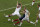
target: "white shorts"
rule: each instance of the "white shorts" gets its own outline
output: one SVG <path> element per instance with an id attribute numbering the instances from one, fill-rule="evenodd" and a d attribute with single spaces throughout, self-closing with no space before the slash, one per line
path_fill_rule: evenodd
<path id="1" fill-rule="evenodd" d="M 21 19 L 24 20 L 29 21 L 29 18 L 25 18 Z"/>
<path id="2" fill-rule="evenodd" d="M 40 6 L 39 9 L 40 11 Z"/>
<path id="3" fill-rule="evenodd" d="M 12 13 L 13 16 L 16 15 L 20 17 L 21 17 L 21 16 L 19 12 L 16 12 Z"/>

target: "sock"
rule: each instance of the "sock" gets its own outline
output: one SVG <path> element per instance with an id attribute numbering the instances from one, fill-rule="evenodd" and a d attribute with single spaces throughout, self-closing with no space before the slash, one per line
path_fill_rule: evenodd
<path id="1" fill-rule="evenodd" d="M 22 22 L 20 22 L 20 27 L 22 24 Z"/>
<path id="2" fill-rule="evenodd" d="M 7 14 L 5 17 L 9 17 Z"/>
<path id="3" fill-rule="evenodd" d="M 34 5 L 35 1 L 33 1 L 32 3 L 32 7 Z"/>
<path id="4" fill-rule="evenodd" d="M 36 20 L 36 23 L 38 23 L 38 20 Z"/>
<path id="5" fill-rule="evenodd" d="M 34 24 L 31 20 L 30 23 Z"/>
<path id="6" fill-rule="evenodd" d="M 36 20 L 36 23 L 38 23 L 38 17 Z"/>
<path id="7" fill-rule="evenodd" d="M 18 21 L 20 19 L 15 19 L 17 20 L 12 20 L 14 21 Z"/>
<path id="8" fill-rule="evenodd" d="M 21 22 L 16 22 L 18 23 L 14 23 L 17 24 Z"/>
<path id="9" fill-rule="evenodd" d="M 7 15 L 4 17 L 10 17 L 12 15 Z"/>

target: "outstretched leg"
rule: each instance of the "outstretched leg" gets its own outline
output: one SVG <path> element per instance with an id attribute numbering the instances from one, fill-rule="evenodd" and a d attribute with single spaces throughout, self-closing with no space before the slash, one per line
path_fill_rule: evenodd
<path id="1" fill-rule="evenodd" d="M 18 21 L 20 19 L 18 19 L 13 20 L 12 18 L 12 22 Z"/>
<path id="2" fill-rule="evenodd" d="M 16 25 L 21 22 L 19 20 L 16 24 L 15 22 L 14 25 Z"/>
<path id="3" fill-rule="evenodd" d="M 38 19 L 40 18 L 37 18 L 35 23 L 38 23 Z"/>

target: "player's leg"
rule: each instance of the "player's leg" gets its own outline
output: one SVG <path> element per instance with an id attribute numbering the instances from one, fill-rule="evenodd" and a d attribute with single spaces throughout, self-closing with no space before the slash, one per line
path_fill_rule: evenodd
<path id="1" fill-rule="evenodd" d="M 33 6 L 35 2 L 35 0 L 33 0 L 32 5 Z"/>
<path id="2" fill-rule="evenodd" d="M 21 19 L 22 17 L 18 19 L 21 21 L 15 20 L 19 22 L 13 24 L 16 25 L 19 23 L 21 24 L 17 26 L 21 26 L 22 24 L 22 20 Z"/>
<path id="3" fill-rule="evenodd" d="M 38 16 L 35 23 L 35 27 L 38 22 L 38 18 L 39 20 Z"/>
<path id="4" fill-rule="evenodd" d="M 18 19 L 12 20 L 12 22 L 20 20 L 22 20 L 22 17 L 21 17 Z"/>
<path id="5" fill-rule="evenodd" d="M 20 25 L 21 27 L 22 22 L 23 17 L 24 19 L 24 14 L 23 16 L 19 18 L 20 22 L 21 22 Z M 19 22 L 15 23 L 18 24 L 18 23 Z"/>
<path id="6" fill-rule="evenodd" d="M 18 21 L 20 19 L 18 19 L 13 20 L 12 18 L 12 22 Z"/>
<path id="7" fill-rule="evenodd" d="M 5 17 L 10 17 L 16 15 L 15 11 L 14 13 L 13 13 L 9 15 L 5 15 Z"/>
<path id="8" fill-rule="evenodd" d="M 20 23 L 18 26 L 21 26 L 23 22 L 24 18 L 25 17 L 21 17 L 20 19 L 19 17 Z"/>
<path id="9" fill-rule="evenodd" d="M 14 23 L 14 25 L 16 25 L 21 22 L 21 20 L 20 18 L 13 21 L 17 21 L 19 22 Z M 18 21 L 19 19 L 20 21 Z"/>
<path id="10" fill-rule="evenodd" d="M 40 18 L 37 18 L 35 23 L 38 23 L 38 19 Z"/>
<path id="11" fill-rule="evenodd" d="M 26 18 L 26 21 L 29 23 L 35 24 L 35 23 L 29 20 L 29 18 Z"/>
<path id="12" fill-rule="evenodd" d="M 23 22 L 24 21 L 20 21 L 20 24 L 17 26 L 21 26 Z"/>
<path id="13" fill-rule="evenodd" d="M 9 17 L 13 15 L 6 15 L 4 14 L 5 17 Z"/>
<path id="14" fill-rule="evenodd" d="M 19 21 L 13 24 L 16 25 L 21 22 Z"/>
<path id="15" fill-rule="evenodd" d="M 26 18 L 23 18 L 18 26 L 21 26 L 23 22 L 25 19 Z"/>
<path id="16" fill-rule="evenodd" d="M 15 25 L 21 22 L 22 18 L 21 16 L 20 18 L 13 21 L 17 21 L 19 22 L 15 23 L 13 24 Z M 20 21 L 18 21 L 19 19 Z"/>
<path id="17" fill-rule="evenodd" d="M 18 11 L 17 16 L 21 17 L 20 13 Z"/>

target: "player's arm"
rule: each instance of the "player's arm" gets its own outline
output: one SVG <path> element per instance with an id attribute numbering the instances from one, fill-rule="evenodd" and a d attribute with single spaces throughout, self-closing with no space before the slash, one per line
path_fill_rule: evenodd
<path id="1" fill-rule="evenodd" d="M 22 3 L 20 1 L 21 7 L 22 9 Z"/>
<path id="2" fill-rule="evenodd" d="M 17 2 L 17 8 L 18 6 L 18 0 Z"/>

